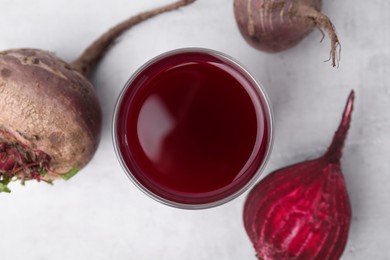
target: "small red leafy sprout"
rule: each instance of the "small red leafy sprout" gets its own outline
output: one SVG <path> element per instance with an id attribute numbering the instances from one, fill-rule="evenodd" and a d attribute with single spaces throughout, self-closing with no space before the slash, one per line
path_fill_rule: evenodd
<path id="1" fill-rule="evenodd" d="M 53 175 L 57 175 L 63 179 L 68 180 L 78 172 L 78 167 L 66 173 L 57 173 L 51 170 L 50 167 L 51 158 L 44 152 L 37 150 L 32 150 L 16 141 L 16 140 L 8 135 L 7 141 L 4 140 L 3 135 L 0 130 L 0 192 L 4 192 L 8 193 L 11 192 L 7 185 L 12 181 L 20 180 L 22 185 L 24 185 L 26 181 L 30 180 L 43 181 L 49 184 L 52 184 L 52 180 L 46 177 L 49 172 Z M 8 141 L 12 139 L 12 143 Z"/>

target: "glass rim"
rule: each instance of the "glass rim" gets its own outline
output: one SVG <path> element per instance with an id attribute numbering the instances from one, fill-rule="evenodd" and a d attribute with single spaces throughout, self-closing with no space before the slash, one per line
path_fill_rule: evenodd
<path id="1" fill-rule="evenodd" d="M 115 104 L 112 120 L 112 132 L 111 130 L 113 144 L 116 156 L 123 170 L 127 176 L 139 190 L 156 201 L 168 206 L 180 209 L 186 209 L 190 210 L 201 209 L 206 209 L 216 207 L 224 204 L 240 196 L 252 186 L 259 178 L 267 165 L 273 145 L 273 119 L 273 113 L 269 98 L 262 84 L 256 79 L 252 75 L 240 62 L 226 54 L 212 49 L 199 47 L 188 47 L 184 48 L 180 48 L 168 51 L 151 58 L 135 71 L 129 78 L 120 92 Z M 240 70 L 254 83 L 252 87 L 258 90 L 264 102 L 264 115 L 268 124 L 268 130 L 267 145 L 265 153 L 260 165 L 251 179 L 243 186 L 228 196 L 221 199 L 210 202 L 198 204 L 184 203 L 176 202 L 162 197 L 151 191 L 133 176 L 132 172 L 126 164 L 119 148 L 118 141 L 117 130 L 118 112 L 125 94 L 130 87 L 132 82 L 147 68 L 157 61 L 175 54 L 187 53 L 194 52 L 208 54 L 229 62 Z"/>

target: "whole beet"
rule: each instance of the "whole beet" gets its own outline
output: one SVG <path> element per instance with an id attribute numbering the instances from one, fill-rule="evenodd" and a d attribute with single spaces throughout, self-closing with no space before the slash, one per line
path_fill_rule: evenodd
<path id="1" fill-rule="evenodd" d="M 351 91 L 346 103 L 342 118 L 338 128 L 334 134 L 333 139 L 327 151 L 320 157 L 288 166 L 272 172 L 255 185 L 249 193 L 244 205 L 243 217 L 245 229 L 255 249 L 258 258 L 264 260 L 292 259 L 297 260 L 339 260 L 344 251 L 347 243 L 351 221 L 352 211 L 346 183 L 342 170 L 341 163 L 342 153 L 351 123 L 355 96 L 355 91 Z"/>
<path id="2" fill-rule="evenodd" d="M 14 49 L 0 52 L 0 192 L 9 192 L 7 185 L 11 180 L 18 179 L 24 181 L 35 179 L 50 182 L 55 179 L 62 178 L 66 179 L 85 166 L 92 158 L 99 144 L 102 120 L 102 113 L 100 104 L 94 87 L 87 77 L 109 48 L 115 39 L 132 26 L 158 14 L 190 4 L 196 0 L 182 0 L 171 4 L 134 16 L 112 28 L 95 41 L 77 60 L 68 64 L 49 52 L 35 49 Z"/>
<path id="3" fill-rule="evenodd" d="M 324 31 L 326 31 L 331 41 L 331 49 L 330 54 L 333 66 L 336 66 L 337 56 L 337 48 L 339 44 L 338 38 L 333 25 L 329 18 L 321 13 L 322 4 L 322 0 L 234 0 L 234 11 L 237 24 L 241 33 L 245 39 L 250 45 L 259 50 L 272 53 L 282 51 L 291 48 L 297 44 L 316 27 L 321 31 L 324 37 Z"/>
<path id="4" fill-rule="evenodd" d="M 80 73 L 71 66 L 48 52 L 31 49 L 17 49 L 0 52 L 0 111 L 0 137 L 1 143 L 7 143 L 6 148 L 11 149 L 14 145 L 18 146 L 22 157 L 32 157 L 38 150 L 48 155 L 45 167 L 50 167 L 47 177 L 57 177 L 52 175 L 56 173 L 65 173 L 76 168 L 80 169 L 89 162 L 96 150 L 100 139 L 102 113 L 99 101 L 94 86 Z M 7 169 L 5 174 L 28 175 L 27 169 L 33 172 L 39 169 L 31 169 L 27 168 L 23 171 L 15 172 L 16 169 L 37 161 L 32 158 L 25 158 L 25 160 Z"/>

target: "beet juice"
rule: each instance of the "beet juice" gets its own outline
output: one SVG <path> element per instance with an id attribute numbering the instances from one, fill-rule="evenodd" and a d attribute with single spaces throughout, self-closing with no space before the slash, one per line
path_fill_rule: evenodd
<path id="1" fill-rule="evenodd" d="M 114 117 L 113 137 L 117 154 L 126 172 L 138 187 L 159 201 L 169 205 L 184 208 L 204 208 L 219 205 L 241 194 L 255 179 L 264 165 L 271 146 L 271 114 L 268 102 L 263 91 L 256 82 L 244 69 L 231 59 L 220 53 L 203 49 L 184 49 L 163 54 L 144 65 L 127 83 L 119 98 Z"/>

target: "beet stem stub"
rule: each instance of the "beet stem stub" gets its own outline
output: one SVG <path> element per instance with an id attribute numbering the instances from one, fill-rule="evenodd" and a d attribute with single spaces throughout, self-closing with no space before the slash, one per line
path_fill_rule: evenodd
<path id="1" fill-rule="evenodd" d="M 133 26 L 153 17 L 165 12 L 171 11 L 190 4 L 197 0 L 180 0 L 180 1 L 141 13 L 126 20 L 113 27 L 105 33 L 94 42 L 84 51 L 80 57 L 71 63 L 72 67 L 86 77 L 90 73 L 113 43 L 123 32 L 127 30 Z"/>
<path id="2" fill-rule="evenodd" d="M 352 90 L 348 98 L 340 124 L 333 138 L 333 140 L 326 153 L 324 156 L 328 161 L 335 162 L 340 161 L 342 155 L 342 151 L 345 141 L 350 125 L 352 114 L 355 95 L 354 91 Z"/>
<path id="3" fill-rule="evenodd" d="M 297 15 L 310 19 L 314 24 L 318 28 L 324 37 L 324 31 L 327 32 L 329 38 L 331 42 L 330 56 L 329 60 L 333 61 L 332 62 L 332 66 L 334 67 L 338 65 L 338 61 L 339 57 L 337 57 L 338 54 L 337 49 L 341 47 L 336 32 L 334 25 L 328 17 L 319 11 L 310 6 L 308 6 L 298 3 L 297 6 Z M 322 42 L 323 36 L 321 40 Z"/>

